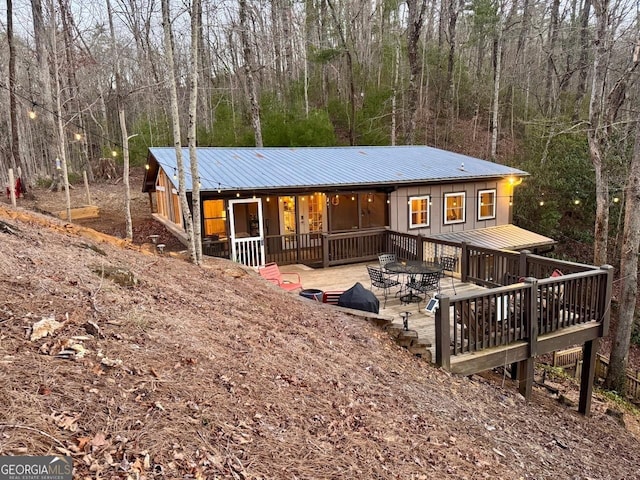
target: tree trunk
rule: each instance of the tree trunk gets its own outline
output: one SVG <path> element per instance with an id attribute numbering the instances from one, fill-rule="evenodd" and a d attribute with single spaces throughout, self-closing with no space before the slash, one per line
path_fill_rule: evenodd
<path id="1" fill-rule="evenodd" d="M 417 125 L 417 116 L 419 111 L 418 104 L 418 87 L 417 83 L 420 76 L 421 63 L 418 58 L 421 30 L 424 24 L 424 13 L 426 9 L 426 0 L 421 0 L 420 10 L 418 7 L 418 0 L 407 0 L 408 16 L 407 20 L 408 24 L 407 33 L 407 55 L 410 74 L 407 95 L 407 102 L 408 114 L 410 119 L 408 125 L 405 135 L 405 144 L 414 145 Z"/>
<path id="2" fill-rule="evenodd" d="M 188 138 L 189 153 L 192 184 L 192 206 L 193 232 L 195 256 L 195 263 L 199 265 L 202 261 L 201 222 L 200 187 L 200 179 L 198 166 L 196 146 L 197 146 L 197 115 L 198 93 L 198 45 L 199 33 L 201 29 L 200 18 L 200 12 L 201 4 L 200 0 L 192 0 L 191 11 L 191 44 L 190 77 L 189 115 Z"/>
<path id="3" fill-rule="evenodd" d="M 16 84 L 16 55 L 13 34 L 13 15 L 12 0 L 7 0 L 7 38 L 9 53 L 9 89 L 10 111 L 11 145 L 11 167 L 16 173 L 21 166 L 17 117 Z"/>
<path id="4" fill-rule="evenodd" d="M 181 208 L 185 223 L 188 242 L 188 254 L 192 262 L 196 263 L 195 245 L 192 218 L 186 194 L 186 180 L 181 141 L 180 122 L 177 89 L 177 82 L 174 58 L 174 45 L 169 6 L 169 0 L 161 0 L 162 18 L 165 49 L 165 54 L 169 79 L 170 103 L 171 118 L 174 146 L 176 154 L 176 159 L 178 170 L 178 189 Z M 198 179 L 192 179 L 193 184 Z"/>
<path id="5" fill-rule="evenodd" d="M 455 112 L 454 108 L 455 90 L 454 74 L 456 43 L 456 28 L 458 16 L 463 7 L 462 0 L 460 0 L 460 5 L 456 4 L 458 0 L 449 0 L 448 6 L 449 10 L 449 25 L 448 29 L 449 35 L 449 50 L 447 72 L 447 92 L 448 106 L 447 110 L 448 120 L 448 127 L 445 136 L 448 143 L 455 124 Z"/>
<path id="6" fill-rule="evenodd" d="M 492 107 L 491 138 L 491 146 L 490 155 L 491 159 L 495 161 L 497 154 L 498 131 L 499 117 L 499 108 L 500 104 L 499 99 L 502 65 L 502 50 L 503 26 L 502 22 L 503 6 L 501 5 L 499 13 L 499 19 L 496 28 L 496 44 L 494 62 L 494 83 Z"/>
<path id="7" fill-rule="evenodd" d="M 125 191 L 125 219 L 126 239 L 132 242 L 133 238 L 132 222 L 131 209 L 131 197 L 129 175 L 130 164 L 129 153 L 129 141 L 124 108 L 123 108 L 121 103 L 118 112 L 121 133 L 123 157 L 123 184 Z"/>
<path id="8" fill-rule="evenodd" d="M 394 75 L 392 98 L 391 125 L 391 145 L 394 146 L 396 145 L 397 132 L 397 94 L 399 77 L 400 57 L 400 43 L 398 38 L 395 47 Z"/>
<path id="9" fill-rule="evenodd" d="M 125 207 L 125 238 L 131 242 L 133 238 L 131 208 L 131 197 L 129 181 L 129 160 L 128 137 L 124 107 L 121 80 L 119 53 L 117 48 L 110 0 L 106 0 L 111 41 L 112 54 L 114 59 L 115 81 L 115 90 L 117 101 L 118 115 L 121 133 L 121 142 L 123 154 L 123 179 Z"/>
<path id="10" fill-rule="evenodd" d="M 545 92 L 544 109 L 546 115 L 550 116 L 552 111 L 556 111 L 553 105 L 551 104 L 555 102 L 554 88 L 554 84 L 553 80 L 555 75 L 554 55 L 558 36 L 558 18 L 559 14 L 560 0 L 553 0 L 548 34 L 546 84 Z"/>
<path id="11" fill-rule="evenodd" d="M 71 207 L 70 190 L 68 178 L 68 167 L 66 149 L 66 140 L 63 122 L 62 111 L 62 91 L 60 79 L 57 51 L 57 43 L 54 28 L 52 31 L 52 60 L 55 86 L 56 90 L 56 106 L 55 115 L 57 119 L 57 130 L 58 136 L 59 154 L 62 173 L 62 178 L 65 194 L 67 219 L 70 223 L 72 221 L 71 212 Z M 52 14 L 51 22 L 55 25 L 55 19 Z M 54 12 L 53 7 L 50 11 Z"/>
<path id="12" fill-rule="evenodd" d="M 593 3 L 596 16 L 596 28 L 595 49 L 593 63 L 593 75 L 589 114 L 590 127 L 587 132 L 591 161 L 594 168 L 595 178 L 596 204 L 596 212 L 594 234 L 594 265 L 603 265 L 607 263 L 609 213 L 608 209 L 609 199 L 609 188 L 606 168 L 604 168 L 604 147 L 606 130 L 602 120 L 607 65 L 605 61 L 608 47 L 607 37 L 608 33 L 609 0 L 595 0 Z"/>
<path id="13" fill-rule="evenodd" d="M 605 382 L 605 387 L 624 395 L 626 388 L 626 372 L 630 341 L 635 315 L 638 285 L 638 258 L 640 243 L 640 115 L 638 115 L 636 126 L 636 133 L 635 142 L 626 190 L 625 217 L 620 263 L 620 269 L 621 289 L 619 302 L 620 306 L 617 323 L 613 337 L 614 339 L 611 352 L 609 368 Z"/>
<path id="14" fill-rule="evenodd" d="M 349 77 L 349 101 L 350 105 L 349 122 L 349 141 L 352 146 L 356 145 L 356 131 L 355 127 L 356 119 L 356 98 L 353 59 L 351 49 L 347 43 L 345 33 L 341 22 L 339 18 L 335 7 L 332 0 L 325 0 L 331 12 L 335 27 L 338 32 L 341 44 L 346 58 L 347 66 L 347 70 Z"/>
<path id="15" fill-rule="evenodd" d="M 580 51 L 578 69 L 579 72 L 573 116 L 573 120 L 576 121 L 579 119 L 583 100 L 586 93 L 586 87 L 589 63 L 588 62 L 590 42 L 589 20 L 590 14 L 591 0 L 584 0 L 584 3 L 581 15 L 580 42 Z"/>
<path id="16" fill-rule="evenodd" d="M 241 42 L 243 51 L 244 69 L 249 97 L 252 128 L 253 126 L 256 147 L 262 148 L 263 144 L 260 115 L 260 109 L 257 92 L 253 75 L 254 70 L 252 53 L 249 38 L 249 29 L 247 19 L 247 9 L 246 0 L 239 0 L 239 8 L 240 30 Z"/>

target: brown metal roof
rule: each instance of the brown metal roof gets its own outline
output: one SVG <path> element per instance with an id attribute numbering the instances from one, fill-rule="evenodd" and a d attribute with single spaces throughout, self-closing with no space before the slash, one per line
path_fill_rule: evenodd
<path id="1" fill-rule="evenodd" d="M 437 234 L 428 236 L 431 238 L 460 243 L 465 242 L 472 245 L 481 247 L 494 249 L 515 250 L 532 249 L 538 247 L 555 245 L 556 241 L 552 239 L 510 224 L 499 226 L 489 227 L 472 230 Z"/>

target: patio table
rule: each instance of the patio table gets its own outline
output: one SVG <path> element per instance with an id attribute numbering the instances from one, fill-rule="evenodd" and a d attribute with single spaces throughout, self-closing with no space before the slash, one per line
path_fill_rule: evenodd
<path id="1" fill-rule="evenodd" d="M 387 263 L 385 266 L 385 271 L 406 275 L 410 278 L 406 283 L 414 281 L 417 275 L 437 272 L 442 273 L 442 267 L 439 263 L 430 261 L 409 260 L 407 261 L 400 261 Z M 422 301 L 422 297 L 413 293 L 413 291 L 408 291 L 410 292 L 400 297 L 401 302 L 406 303 L 413 303 Z"/>

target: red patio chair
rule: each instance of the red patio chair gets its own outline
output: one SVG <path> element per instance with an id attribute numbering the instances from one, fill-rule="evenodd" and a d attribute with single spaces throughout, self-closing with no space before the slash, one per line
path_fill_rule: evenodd
<path id="1" fill-rule="evenodd" d="M 258 268 L 258 272 L 262 277 L 271 282 L 288 291 L 292 291 L 298 289 L 302 289 L 301 279 L 298 273 L 294 272 L 281 272 L 276 262 L 272 262 Z M 296 281 L 288 280 L 283 277 L 286 275 L 296 276 Z"/>

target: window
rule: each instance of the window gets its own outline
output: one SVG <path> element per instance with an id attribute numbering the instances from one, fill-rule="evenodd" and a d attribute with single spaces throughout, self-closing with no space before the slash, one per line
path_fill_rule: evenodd
<path id="1" fill-rule="evenodd" d="M 429 216 L 430 196 L 420 196 L 418 197 L 410 197 L 409 202 L 409 228 L 429 227 Z"/>
<path id="2" fill-rule="evenodd" d="M 450 224 L 461 223 L 465 222 L 465 192 L 459 192 L 457 193 L 446 193 L 444 199 L 444 224 Z"/>
<path id="3" fill-rule="evenodd" d="M 223 200 L 204 200 L 202 208 L 204 220 L 204 237 L 212 237 L 216 236 L 221 237 L 226 237 L 226 212 Z"/>
<path id="4" fill-rule="evenodd" d="M 483 220 L 492 219 L 496 217 L 496 189 L 490 190 L 480 190 L 478 193 L 478 220 Z"/>

